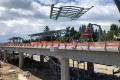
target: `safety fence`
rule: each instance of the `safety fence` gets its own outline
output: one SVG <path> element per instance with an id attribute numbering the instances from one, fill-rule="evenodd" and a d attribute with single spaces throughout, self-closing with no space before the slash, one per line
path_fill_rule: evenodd
<path id="1" fill-rule="evenodd" d="M 25 43 L 13 43 L 15 44 L 11 43 L 8 43 L 0 44 L 0 46 L 5 47 L 19 47 L 34 48 L 48 48 L 49 49 L 51 47 L 58 47 L 60 49 L 75 50 L 82 50 L 97 51 L 112 51 L 119 52 L 120 50 L 120 42 L 119 41 L 113 42 L 71 42 L 69 43 L 65 42 L 63 43 L 59 42 L 55 42 L 43 41 L 39 41 L 41 42 L 37 42 Z"/>

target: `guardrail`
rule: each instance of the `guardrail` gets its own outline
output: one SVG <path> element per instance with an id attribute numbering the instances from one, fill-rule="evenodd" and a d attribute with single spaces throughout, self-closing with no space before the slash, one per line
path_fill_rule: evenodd
<path id="1" fill-rule="evenodd" d="M 32 48 L 45 48 L 49 49 L 51 47 L 58 47 L 60 49 L 75 50 L 85 50 L 89 51 L 87 50 L 92 51 L 109 51 L 120 52 L 120 42 L 69 42 L 71 43 L 63 42 L 65 43 L 58 42 L 54 42 L 40 41 L 42 42 L 38 42 L 24 43 L 19 43 L 11 44 L 13 43 L 0 44 L 1 47 L 24 47 L 29 48 L 27 47 Z"/>

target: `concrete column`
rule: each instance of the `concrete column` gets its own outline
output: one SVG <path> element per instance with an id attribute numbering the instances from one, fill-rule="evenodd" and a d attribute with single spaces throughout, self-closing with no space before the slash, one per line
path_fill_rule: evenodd
<path id="1" fill-rule="evenodd" d="M 0 61 L 2 58 L 2 51 L 0 49 Z"/>
<path id="2" fill-rule="evenodd" d="M 44 56 L 42 55 L 40 55 L 40 62 L 44 62 Z"/>
<path id="3" fill-rule="evenodd" d="M 7 62 L 7 57 L 8 51 L 6 49 L 4 52 L 4 62 Z"/>
<path id="4" fill-rule="evenodd" d="M 69 70 L 69 59 L 62 59 L 64 58 L 60 59 L 61 65 L 61 80 L 70 80 L 70 76 L 68 75 L 70 75 Z"/>
<path id="5" fill-rule="evenodd" d="M 22 68 L 24 63 L 24 56 L 22 52 L 20 53 L 19 54 L 19 67 Z"/>
<path id="6" fill-rule="evenodd" d="M 93 74 L 94 72 L 94 63 L 88 62 L 87 63 L 87 69 L 89 74 Z"/>
<path id="7" fill-rule="evenodd" d="M 33 58 L 34 55 L 31 55 L 31 59 L 34 60 L 34 56 Z"/>
<path id="8" fill-rule="evenodd" d="M 15 58 L 14 53 L 16 52 L 12 51 L 12 59 L 14 59 Z"/>
<path id="9" fill-rule="evenodd" d="M 74 67 L 74 59 L 73 61 L 73 69 Z"/>

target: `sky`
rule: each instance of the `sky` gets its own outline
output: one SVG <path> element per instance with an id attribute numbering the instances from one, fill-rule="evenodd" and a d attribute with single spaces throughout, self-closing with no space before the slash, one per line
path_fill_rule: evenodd
<path id="1" fill-rule="evenodd" d="M 113 23 L 120 25 L 120 24 L 118 21 L 120 18 L 120 14 L 113 0 L 0 0 L 0 42 L 4 42 L 7 41 L 8 38 L 17 36 L 25 38 L 28 38 L 28 35 L 34 33 L 42 32 L 43 31 L 45 26 L 49 26 L 51 30 L 65 29 L 66 27 L 70 26 L 74 26 L 76 30 L 77 29 L 78 29 L 80 25 L 84 24 L 93 23 L 101 25 L 103 30 L 109 30 L 109 26 Z M 87 8 L 94 6 L 93 8 L 81 17 L 79 19 L 71 21 L 69 18 L 64 18 L 66 19 L 61 18 L 56 21 L 49 18 L 50 10 L 51 9 L 50 6 L 44 6 L 43 4 L 47 5 L 48 3 L 49 5 L 54 4 L 58 7 L 66 5 L 73 5 L 82 7 Z"/>

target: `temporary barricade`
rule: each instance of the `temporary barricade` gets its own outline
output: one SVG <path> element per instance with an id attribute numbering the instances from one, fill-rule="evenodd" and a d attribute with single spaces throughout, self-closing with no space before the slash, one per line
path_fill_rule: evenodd
<path id="1" fill-rule="evenodd" d="M 53 42 L 53 47 L 59 47 L 60 43 L 61 42 Z"/>
<path id="2" fill-rule="evenodd" d="M 7 47 L 30 47 L 34 48 L 32 47 L 39 48 L 43 48 L 58 47 L 59 49 L 63 49 L 74 50 L 72 49 L 79 50 L 83 50 L 98 51 L 109 51 L 113 52 L 111 51 L 116 52 L 120 52 L 120 42 L 119 41 L 113 42 L 77 42 L 65 43 L 55 42 L 41 41 L 42 42 L 38 42 L 24 43 L 8 43 L 0 44 L 0 46 Z"/>
<path id="3" fill-rule="evenodd" d="M 24 43 L 20 43 L 20 47 L 23 47 Z"/>
<path id="4" fill-rule="evenodd" d="M 78 44 L 77 42 L 76 50 L 88 50 L 89 49 L 88 42 L 79 42 Z"/>
<path id="5" fill-rule="evenodd" d="M 73 43 L 66 43 L 66 49 L 71 50 L 75 49 L 76 48 L 76 44 L 78 43 L 74 42 L 71 42 Z"/>
<path id="6" fill-rule="evenodd" d="M 46 42 L 46 48 L 48 48 L 52 47 L 53 43 L 51 42 Z"/>
<path id="7" fill-rule="evenodd" d="M 40 42 L 37 43 L 38 48 L 41 48 L 42 47 L 42 43 Z"/>
<path id="8" fill-rule="evenodd" d="M 26 43 L 25 46 L 26 47 L 30 47 L 32 45 L 30 43 Z"/>
<path id="9" fill-rule="evenodd" d="M 31 43 L 31 47 L 35 47 L 36 42 L 31 42 L 30 45 Z"/>
<path id="10" fill-rule="evenodd" d="M 38 43 L 40 42 L 31 42 L 30 45 L 30 47 L 34 47 L 37 48 L 38 47 Z"/>
<path id="11" fill-rule="evenodd" d="M 119 52 L 120 44 L 120 42 L 106 42 L 106 47 L 107 51 Z"/>
<path id="12" fill-rule="evenodd" d="M 59 45 L 59 49 L 65 49 L 66 46 L 65 43 L 60 43 Z"/>
<path id="13" fill-rule="evenodd" d="M 41 44 L 42 42 L 42 47 L 40 48 L 46 48 L 47 44 L 47 41 L 42 41 Z"/>
<path id="14" fill-rule="evenodd" d="M 89 45 L 89 50 L 92 51 L 105 51 L 105 42 L 90 42 Z"/>

